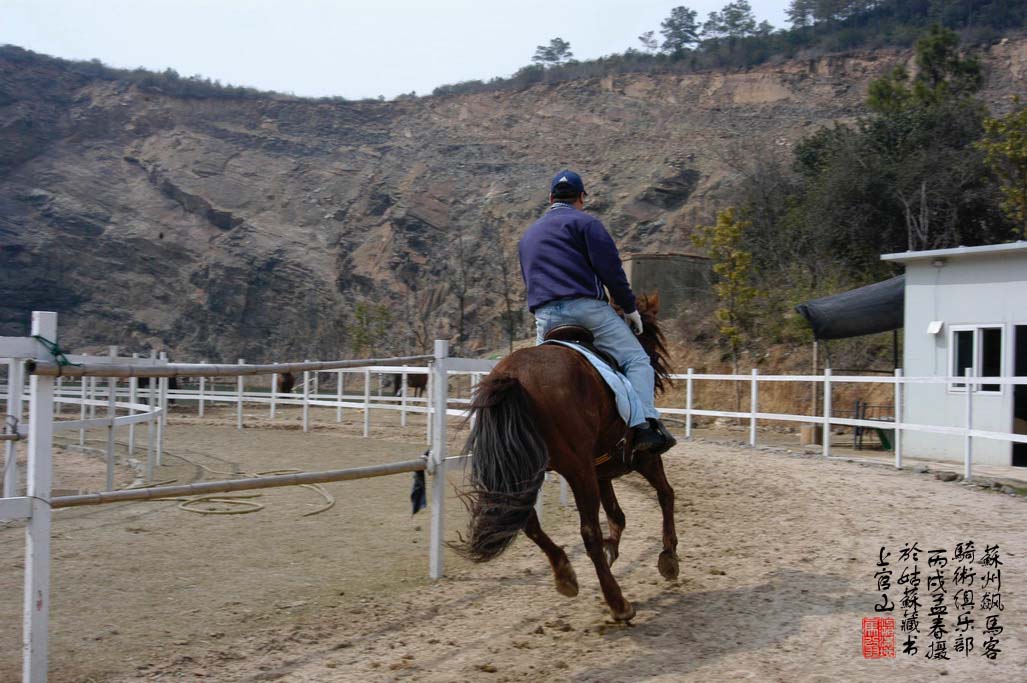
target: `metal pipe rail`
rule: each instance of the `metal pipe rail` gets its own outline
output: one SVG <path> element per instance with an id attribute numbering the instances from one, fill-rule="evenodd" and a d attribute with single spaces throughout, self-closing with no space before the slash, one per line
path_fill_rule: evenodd
<path id="1" fill-rule="evenodd" d="M 140 366 L 97 363 L 85 363 L 78 365 L 63 365 L 47 361 L 27 361 L 26 366 L 28 374 L 53 377 L 177 377 L 182 376 L 233 377 L 291 372 L 326 371 L 344 368 L 363 367 L 374 364 L 387 365 L 432 360 L 435 356 L 427 355 L 366 359 L 249 365 L 237 364 L 194 364 L 172 363 L 162 366 Z"/>
<path id="2" fill-rule="evenodd" d="M 137 500 L 149 500 L 186 495 L 202 495 L 233 491 L 269 488 L 350 480 L 383 476 L 400 473 L 426 470 L 428 466 L 426 458 L 393 463 L 325 471 L 299 473 L 193 483 L 189 484 L 132 489 L 52 498 L 49 506 L 54 509 Z"/>

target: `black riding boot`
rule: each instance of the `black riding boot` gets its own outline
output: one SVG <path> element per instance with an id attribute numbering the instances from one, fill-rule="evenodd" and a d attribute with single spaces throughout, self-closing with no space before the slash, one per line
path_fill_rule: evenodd
<path id="1" fill-rule="evenodd" d="M 660 420 L 653 418 L 648 418 L 648 426 L 636 428 L 634 439 L 634 452 L 655 455 L 660 455 L 676 445 L 676 440 L 666 429 Z"/>

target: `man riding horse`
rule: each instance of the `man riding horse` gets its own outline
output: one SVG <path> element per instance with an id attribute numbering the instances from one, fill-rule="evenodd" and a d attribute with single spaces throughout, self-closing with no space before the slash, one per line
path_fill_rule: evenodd
<path id="1" fill-rule="evenodd" d="M 581 177 L 573 171 L 565 170 L 555 174 L 550 186 L 550 208 L 525 232 L 518 245 L 522 275 L 526 285 L 529 310 L 535 315 L 537 327 L 537 344 L 541 344 L 547 332 L 560 325 L 571 324 L 582 326 L 593 333 L 595 346 L 615 359 L 639 396 L 648 424 L 637 429 L 634 440 L 635 451 L 659 455 L 672 447 L 676 441 L 663 425 L 654 406 L 654 372 L 647 354 L 634 336 L 643 332 L 642 320 L 636 308 L 636 300 L 625 275 L 616 245 L 601 222 L 583 211 L 586 192 Z M 604 286 L 624 312 L 627 322 L 615 313 L 608 303 Z"/>

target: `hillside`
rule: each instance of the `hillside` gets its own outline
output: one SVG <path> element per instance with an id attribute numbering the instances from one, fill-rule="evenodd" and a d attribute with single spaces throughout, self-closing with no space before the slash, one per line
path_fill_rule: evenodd
<path id="1" fill-rule="evenodd" d="M 392 311 L 382 348 L 410 351 L 426 338 L 458 335 L 462 316 L 467 350 L 502 345 L 506 289 L 519 311 L 523 298 L 512 245 L 522 229 L 543 209 L 550 173 L 567 165 L 583 173 L 590 192 L 589 209 L 602 218 L 625 251 L 690 250 L 689 231 L 730 201 L 738 170 L 755 156 L 783 152 L 817 127 L 860 114 L 868 83 L 912 53 L 884 51 L 785 62 L 737 72 L 611 76 L 510 91 L 377 102 L 321 102 L 271 96 L 241 99 L 182 98 L 76 73 L 64 62 L 5 47 L 0 52 L 0 334 L 24 333 L 31 309 L 58 310 L 64 345 L 81 348 L 122 340 L 138 349 L 162 348 L 179 358 L 222 360 L 337 356 L 352 350 L 348 334 L 358 302 L 383 303 Z M 982 98 L 999 111 L 1027 79 L 1027 39 L 1007 40 L 981 54 L 990 76 Z M 526 314 L 518 322 L 519 333 L 531 329 Z"/>

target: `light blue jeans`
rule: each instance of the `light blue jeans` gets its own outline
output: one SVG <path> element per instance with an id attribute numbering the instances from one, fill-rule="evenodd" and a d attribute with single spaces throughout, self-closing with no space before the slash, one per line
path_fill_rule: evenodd
<path id="1" fill-rule="evenodd" d="M 654 372 L 648 356 L 627 323 L 606 302 L 587 298 L 579 298 L 551 302 L 535 310 L 537 330 L 536 344 L 541 344 L 547 331 L 561 324 L 576 324 L 587 328 L 594 334 L 596 347 L 609 354 L 618 362 L 627 378 L 635 389 L 642 404 L 647 418 L 659 418 L 660 414 L 654 407 Z"/>

